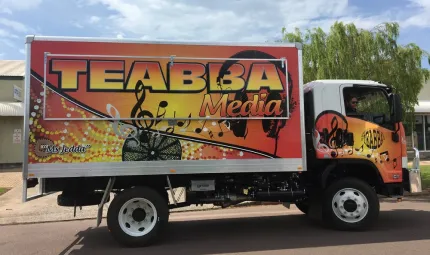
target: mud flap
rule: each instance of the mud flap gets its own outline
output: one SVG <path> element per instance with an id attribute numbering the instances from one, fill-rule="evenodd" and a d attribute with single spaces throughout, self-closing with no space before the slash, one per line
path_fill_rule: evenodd
<path id="1" fill-rule="evenodd" d="M 321 222 L 322 220 L 322 210 L 323 192 L 321 189 L 321 192 L 314 192 L 309 198 L 309 208 L 308 217 L 313 221 L 317 222 Z"/>
<path id="2" fill-rule="evenodd" d="M 411 193 L 418 193 L 422 192 L 422 185 L 420 167 L 420 157 L 419 152 L 417 148 L 414 148 L 415 152 L 415 156 L 413 162 L 412 168 L 411 169 L 407 169 L 407 175 L 408 175 L 405 179 L 404 177 L 407 187 L 405 187 L 406 190 Z"/>
<path id="3" fill-rule="evenodd" d="M 422 187 L 420 171 L 419 169 L 411 169 L 409 172 L 409 177 L 410 193 L 417 193 L 422 192 Z"/>

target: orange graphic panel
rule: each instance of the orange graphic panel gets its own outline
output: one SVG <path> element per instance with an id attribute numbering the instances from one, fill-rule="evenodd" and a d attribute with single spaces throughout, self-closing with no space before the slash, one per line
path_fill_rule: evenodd
<path id="1" fill-rule="evenodd" d="M 301 140 L 298 56 L 298 49 L 288 47 L 263 47 L 156 44 L 34 41 L 31 48 L 30 113 L 30 163 L 51 162 L 99 162 L 173 160 L 248 159 L 256 158 L 302 158 L 302 144 Z M 46 60 L 46 77 L 44 77 L 44 52 L 58 55 L 48 56 Z M 288 64 L 288 71 L 280 60 L 284 57 Z M 184 58 L 171 61 L 170 55 Z M 46 78 L 46 103 L 43 84 Z"/>
<path id="2" fill-rule="evenodd" d="M 347 117 L 336 111 L 325 111 L 317 116 L 315 123 L 314 136 L 314 145 L 317 154 L 317 158 L 324 159 L 361 159 L 371 161 L 378 169 L 382 177 L 385 182 L 400 182 L 402 179 L 402 146 L 401 142 L 394 142 L 392 139 L 392 131 L 373 123 L 362 120 L 358 118 Z M 347 143 L 347 136 L 353 137 L 353 145 Z M 401 129 L 399 131 L 399 138 L 402 134 Z"/>

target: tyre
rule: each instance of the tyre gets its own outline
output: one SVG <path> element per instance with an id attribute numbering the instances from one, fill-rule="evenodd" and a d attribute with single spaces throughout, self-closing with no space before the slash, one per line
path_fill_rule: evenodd
<path id="1" fill-rule="evenodd" d="M 133 247 L 139 247 L 148 246 L 159 240 L 164 234 L 168 222 L 169 212 L 167 201 L 159 192 L 147 187 L 136 187 L 122 192 L 114 198 L 109 207 L 107 217 L 107 222 L 108 228 L 115 240 L 124 246 Z"/>
<path id="2" fill-rule="evenodd" d="M 300 201 L 296 201 L 295 204 L 298 209 L 305 214 L 307 214 L 309 210 L 309 206 L 307 201 L 306 200 L 302 200 Z"/>
<path id="3" fill-rule="evenodd" d="M 359 179 L 353 178 L 346 178 L 336 181 L 330 185 L 324 194 L 322 209 L 323 222 L 334 228 L 340 230 L 365 230 L 370 228 L 376 221 L 379 215 L 380 207 L 379 200 L 375 191 L 365 182 Z"/>

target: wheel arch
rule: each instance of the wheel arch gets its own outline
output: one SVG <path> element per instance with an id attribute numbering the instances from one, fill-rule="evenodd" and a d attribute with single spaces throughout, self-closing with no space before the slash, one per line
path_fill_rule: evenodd
<path id="1" fill-rule="evenodd" d="M 356 159 L 348 159 L 346 160 L 338 160 L 330 164 L 326 167 L 322 173 L 321 178 L 321 186 L 324 190 L 332 182 L 337 179 L 344 177 L 355 177 L 365 181 L 371 185 L 376 187 L 380 192 L 385 185 L 384 181 L 377 167 L 371 162 L 366 160 Z"/>

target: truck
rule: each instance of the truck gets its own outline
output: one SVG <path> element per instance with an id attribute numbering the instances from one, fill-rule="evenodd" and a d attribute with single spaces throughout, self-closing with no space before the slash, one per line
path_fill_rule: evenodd
<path id="1" fill-rule="evenodd" d="M 192 205 L 210 204 L 225 207 L 251 201 L 283 203 L 287 207 L 294 203 L 299 210 L 310 217 L 317 217 L 330 228 L 349 231 L 370 229 L 377 221 L 380 209 L 380 196 L 400 198 L 407 192 L 412 193 L 421 191 L 418 153 L 409 168 L 401 98 L 392 86 L 371 80 L 316 80 L 303 83 L 302 45 L 298 43 L 258 43 L 147 41 L 142 40 L 40 36 L 26 36 L 25 108 L 24 131 L 23 202 L 56 192 L 58 206 L 76 207 L 98 206 L 97 226 L 101 225 L 104 204 L 110 203 L 107 212 L 107 227 L 115 240 L 126 247 L 147 246 L 161 240 L 166 235 L 171 209 Z M 29 197 L 26 189 L 38 185 L 39 192 L 36 196 Z M 184 193 L 182 201 L 178 198 L 179 190 Z"/>

